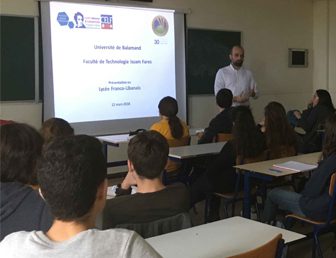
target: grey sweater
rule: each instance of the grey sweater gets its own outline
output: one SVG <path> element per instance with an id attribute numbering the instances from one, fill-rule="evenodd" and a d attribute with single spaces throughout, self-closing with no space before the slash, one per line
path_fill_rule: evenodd
<path id="1" fill-rule="evenodd" d="M 25 232 L 23 231 L 14 233 L 7 236 L 0 244 L 0 257 L 15 258 L 37 258 L 41 257 L 56 258 L 62 258 L 97 257 L 101 258 L 110 257 L 139 257 L 154 258 L 161 257 L 148 243 L 135 232 L 122 229 L 114 229 L 102 231 L 95 229 L 90 229 L 80 233 L 68 240 L 63 242 L 55 242 L 50 240 L 43 232 L 39 231 Z"/>

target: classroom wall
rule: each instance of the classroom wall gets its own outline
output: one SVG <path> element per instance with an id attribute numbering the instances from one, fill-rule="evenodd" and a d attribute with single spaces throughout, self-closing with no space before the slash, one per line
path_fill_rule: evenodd
<path id="1" fill-rule="evenodd" d="M 335 58 L 336 53 L 335 46 L 336 37 L 335 32 L 336 7 L 335 0 L 207 0 L 155 0 L 145 6 L 167 7 L 187 11 L 187 27 L 226 30 L 237 30 L 242 32 L 242 43 L 246 51 L 245 66 L 253 71 L 261 95 L 257 101 L 252 100 L 252 108 L 257 120 L 261 119 L 264 107 L 270 100 L 277 100 L 284 104 L 287 109 L 298 108 L 304 108 L 312 93 L 314 88 L 324 87 L 335 92 L 336 70 Z M 42 103 L 22 102 L 18 103 L 0 103 L 1 118 L 26 122 L 36 127 L 40 127 L 42 114 Z M 214 101 L 214 96 L 210 95 L 190 96 L 188 100 L 189 124 L 193 127 L 205 127 L 210 119 L 217 111 Z M 1 0 L 0 12 L 3 14 L 34 15 L 38 14 L 37 4 L 35 0 Z M 288 48 L 309 48 L 309 68 L 288 68 Z M 330 14 L 328 20 L 324 18 L 326 13 Z M 325 63 L 326 55 L 331 55 Z M 322 52 L 321 56 L 318 51 Z"/>
<path id="2" fill-rule="evenodd" d="M 313 27 L 313 42 L 314 50 L 313 54 L 314 62 L 314 67 L 313 86 L 315 90 L 320 88 L 327 89 L 331 94 L 334 103 L 336 103 L 336 0 L 316 0 L 314 3 L 314 9 L 313 18 L 314 22 Z"/>

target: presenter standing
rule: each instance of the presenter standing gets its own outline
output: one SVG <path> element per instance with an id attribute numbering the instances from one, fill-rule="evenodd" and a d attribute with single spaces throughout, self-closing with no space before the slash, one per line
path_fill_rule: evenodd
<path id="1" fill-rule="evenodd" d="M 238 106 L 243 105 L 248 106 L 250 97 L 257 98 L 258 94 L 255 81 L 253 77 L 252 72 L 248 70 L 243 67 L 244 55 L 244 51 L 243 47 L 237 45 L 232 47 L 230 55 L 231 64 L 225 67 L 219 69 L 216 75 L 214 88 L 215 96 L 220 89 L 225 88 L 230 89 L 233 94 L 233 102 L 232 106 Z"/>

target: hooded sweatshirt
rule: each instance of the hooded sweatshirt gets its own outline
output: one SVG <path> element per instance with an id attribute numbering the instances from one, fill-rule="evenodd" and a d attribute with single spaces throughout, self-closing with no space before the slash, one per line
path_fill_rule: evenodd
<path id="1" fill-rule="evenodd" d="M 52 224 L 53 218 L 47 205 L 37 192 L 29 186 L 16 182 L 1 182 L 0 189 L 1 193 L 0 200 L 0 241 L 7 235 L 13 232 L 20 231 L 31 231 L 36 230 L 47 231 Z"/>

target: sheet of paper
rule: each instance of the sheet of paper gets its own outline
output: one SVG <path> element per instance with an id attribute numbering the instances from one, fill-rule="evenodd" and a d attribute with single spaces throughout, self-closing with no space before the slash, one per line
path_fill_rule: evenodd
<path id="1" fill-rule="evenodd" d="M 276 164 L 274 164 L 273 167 L 283 169 L 291 170 L 300 172 L 302 171 L 306 171 L 313 170 L 317 168 L 317 164 L 309 164 L 293 161 L 289 161 L 287 162 Z"/>

